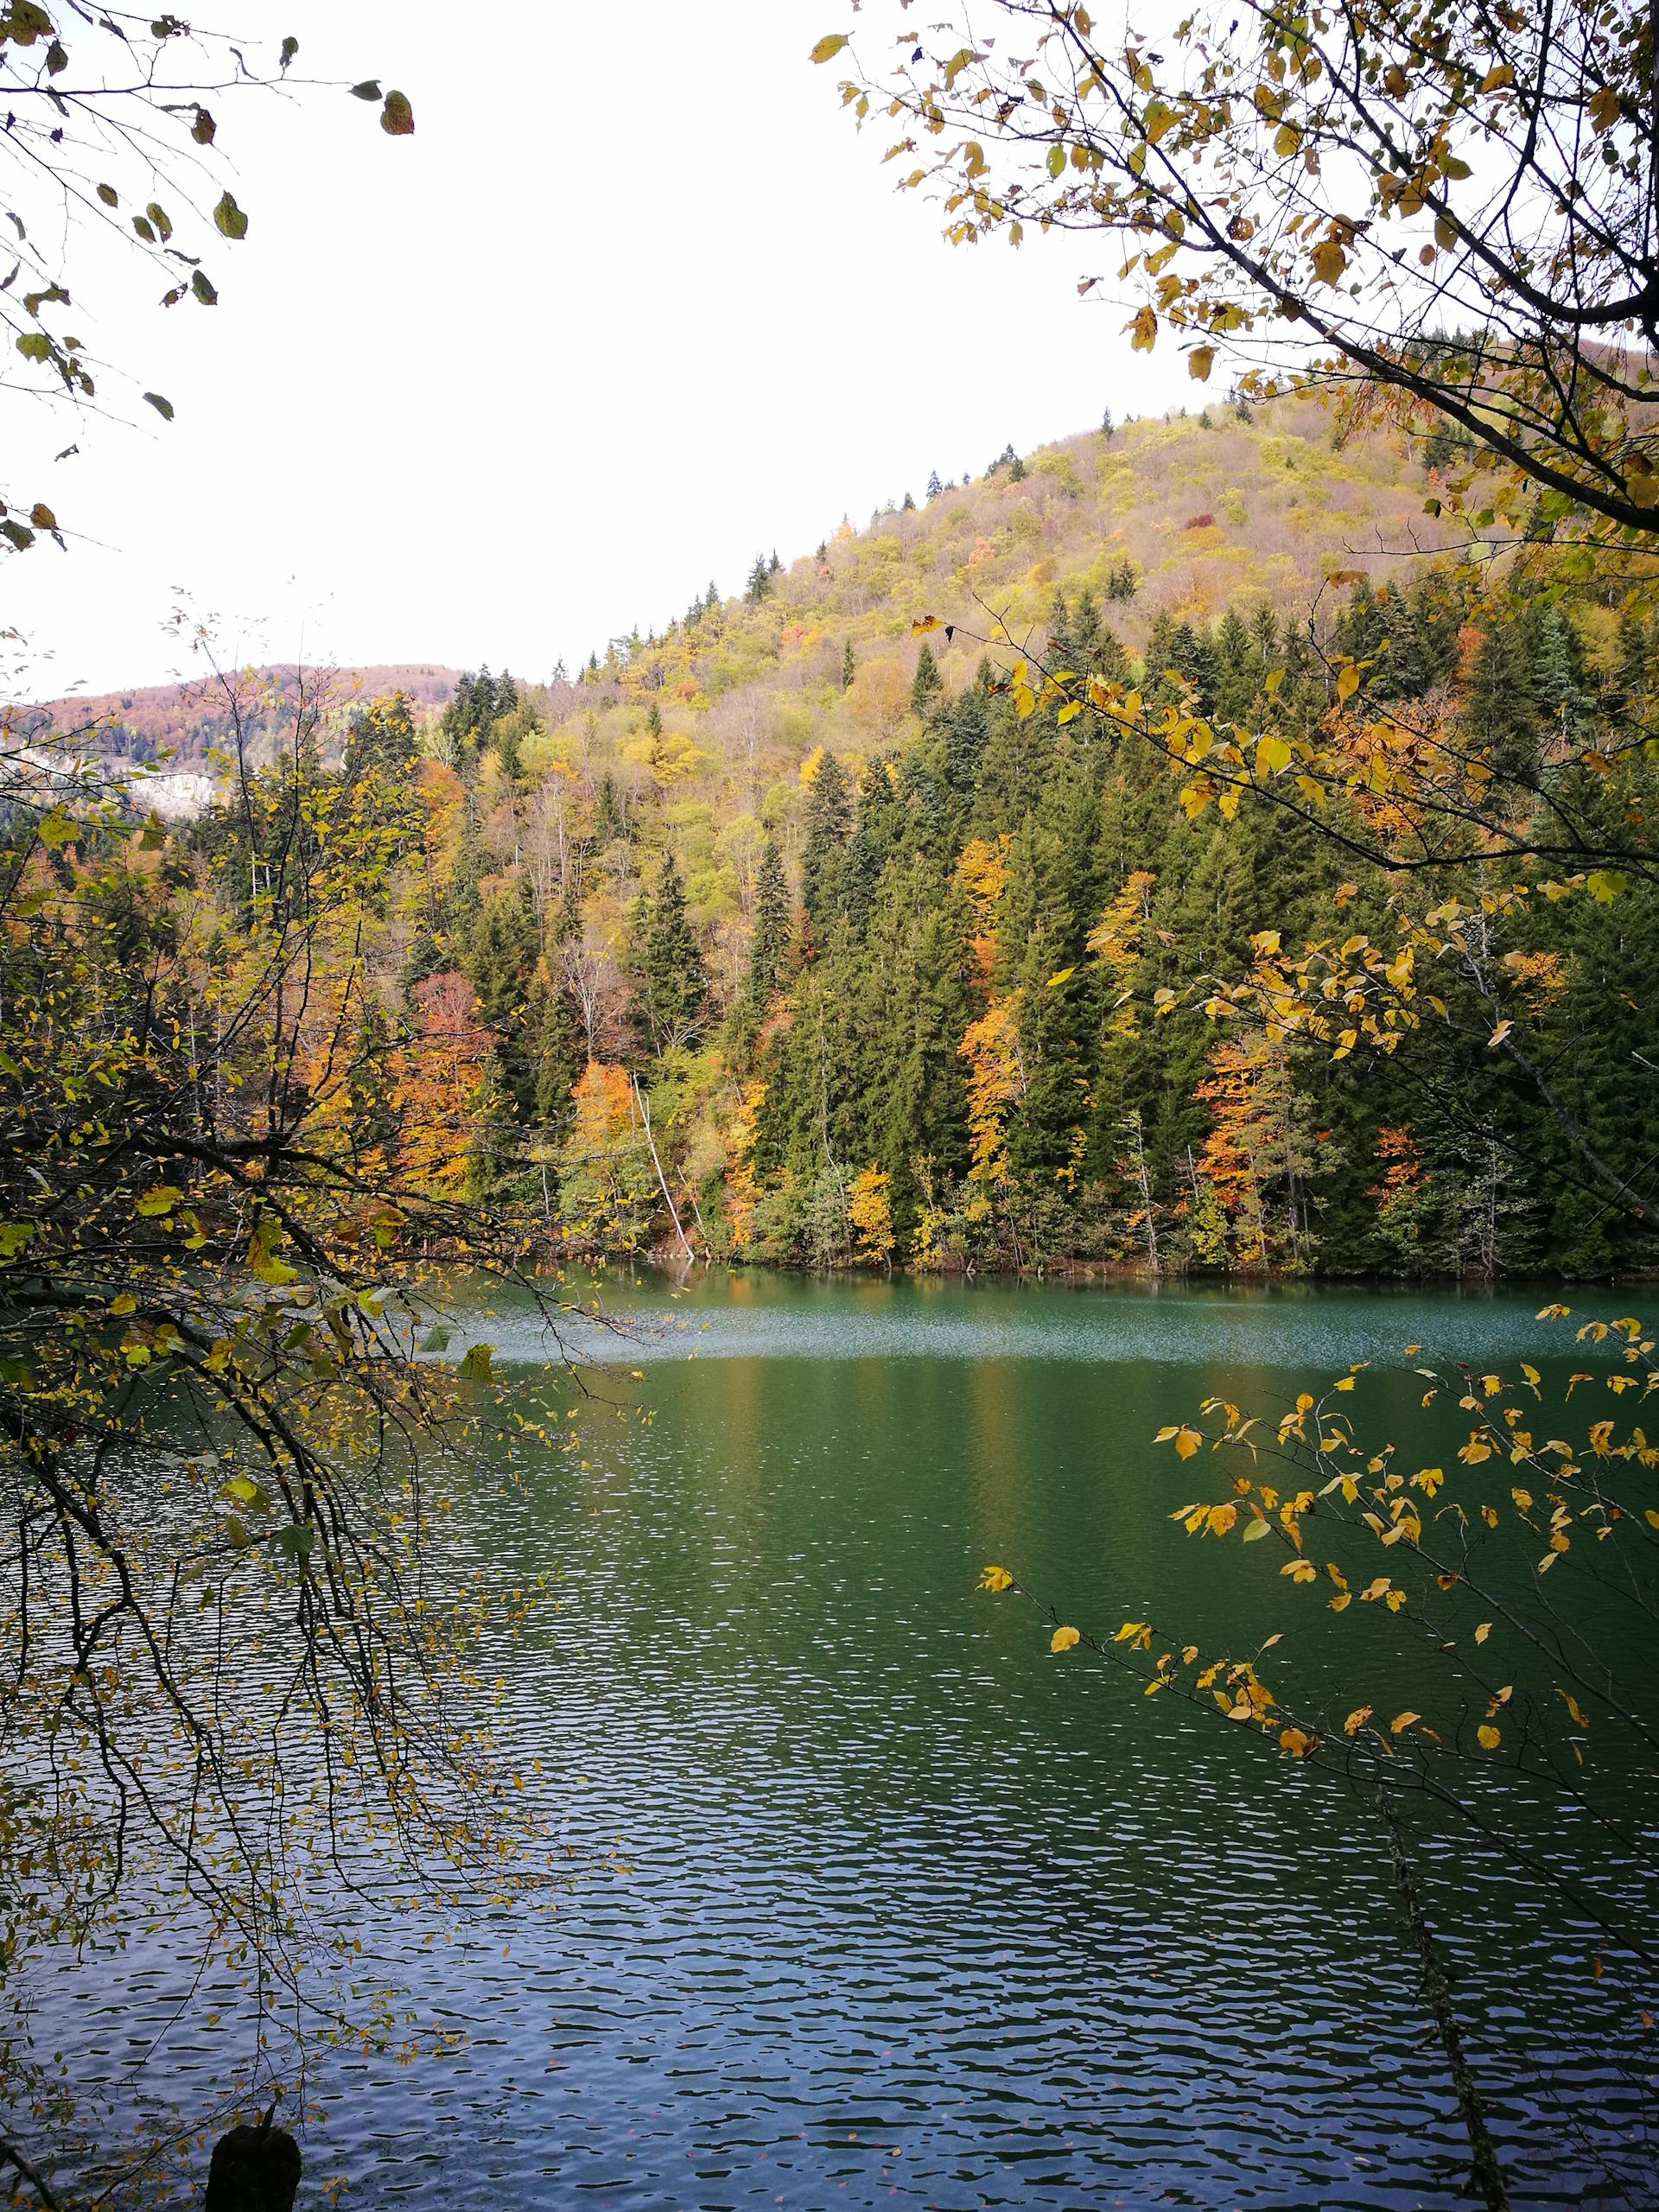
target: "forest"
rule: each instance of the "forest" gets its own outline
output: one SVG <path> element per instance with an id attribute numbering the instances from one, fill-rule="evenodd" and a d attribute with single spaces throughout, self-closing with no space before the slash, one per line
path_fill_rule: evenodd
<path id="1" fill-rule="evenodd" d="M 951 1271 L 1084 1265 L 1169 1272 L 1593 1276 L 1650 1264 L 1656 1220 L 1609 1197 L 1659 1153 L 1651 1033 L 1651 887 L 1545 858 L 1489 868 L 1495 899 L 1421 998 L 1410 1036 L 1338 1052 L 1227 998 L 1256 966 L 1265 931 L 1287 948 L 1390 947 L 1470 879 L 1473 834 L 1409 865 L 1267 797 L 1195 810 L 1179 761 L 1069 704 L 1066 681 L 1023 713 L 1014 660 L 1224 729 L 1317 734 L 1338 713 L 1341 670 L 1358 671 L 1366 709 L 1492 760 L 1507 804 L 1546 811 L 1569 785 L 1611 834 L 1651 805 L 1649 749 L 1618 737 L 1650 709 L 1656 636 L 1644 576 L 1592 575 L 1545 542 L 1347 567 L 1365 531 L 1413 507 L 1463 458 L 1454 441 L 1359 433 L 1305 398 L 1105 427 L 894 506 L 790 563 L 760 555 L 741 596 L 709 588 L 660 635 L 619 637 L 572 680 L 531 687 L 478 671 L 442 706 L 315 690 L 281 742 L 270 741 L 245 678 L 225 677 L 219 722 L 253 736 L 219 761 L 222 802 L 141 861 L 150 901 L 202 907 L 215 945 L 248 927 L 263 887 L 303 899 L 332 823 L 374 820 L 374 886 L 336 970 L 316 976 L 295 1058 L 343 1147 L 438 1196 L 489 1201 L 557 1251 Z"/>

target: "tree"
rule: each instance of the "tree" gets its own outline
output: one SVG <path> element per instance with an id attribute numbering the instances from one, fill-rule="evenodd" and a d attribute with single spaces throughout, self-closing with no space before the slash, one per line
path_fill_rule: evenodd
<path id="1" fill-rule="evenodd" d="M 941 495 L 944 487 L 938 476 L 937 470 L 931 472 L 927 481 L 925 496 L 930 502 Z"/>
<path id="2" fill-rule="evenodd" d="M 856 672 L 856 663 L 851 641 L 845 641 L 840 672 L 840 687 L 843 693 L 849 690 Z"/>
<path id="3" fill-rule="evenodd" d="M 774 840 L 768 838 L 763 849 L 756 880 L 753 928 L 751 941 L 746 990 L 749 1010 L 758 1016 L 769 1007 L 785 976 L 791 943 L 791 906 L 781 855 Z"/>
<path id="4" fill-rule="evenodd" d="M 1286 17 L 1262 0 L 1189 16 L 1160 47 L 1112 50 L 1084 11 L 1039 0 L 993 0 L 1005 35 L 976 41 L 958 10 L 901 45 L 902 64 L 849 79 L 848 101 L 899 117 L 925 153 L 908 183 L 950 193 L 948 238 L 1066 230 L 1122 239 L 1146 287 L 1129 328 L 1139 350 L 1172 338 L 1201 381 L 1224 348 L 1245 364 L 1237 388 L 1250 397 L 1308 379 L 1343 387 L 1355 416 L 1389 410 L 1420 431 L 1446 421 L 1502 473 L 1499 498 L 1447 488 L 1442 505 L 1468 513 L 1535 490 L 1544 520 L 1649 544 L 1659 521 L 1659 438 L 1648 406 L 1650 360 L 1659 347 L 1659 248 L 1649 157 L 1659 132 L 1650 29 L 1644 15 L 1522 5 L 1503 20 L 1465 15 L 1448 31 L 1435 0 L 1402 0 L 1378 13 L 1344 4 L 1316 21 Z M 1275 340 L 1287 323 L 1312 350 L 1287 369 Z M 830 61 L 850 42 L 837 33 L 814 50 Z M 1249 52 L 1258 84 L 1245 87 L 1236 57 Z M 1155 233 L 1171 246 L 1173 268 L 1144 245 Z"/>
<path id="5" fill-rule="evenodd" d="M 911 693 L 911 709 L 919 721 L 926 721 L 943 694 L 944 683 L 927 640 L 924 639 L 920 645 Z"/>
<path id="6" fill-rule="evenodd" d="M 664 855 L 655 887 L 644 905 L 643 927 L 636 926 L 633 1023 L 643 1046 L 658 1056 L 689 1042 L 698 1033 L 709 994 L 700 945 L 686 912 L 683 883 L 671 855 Z"/>
<path id="7" fill-rule="evenodd" d="M 467 1695 L 474 1608 L 436 1554 L 432 1488 L 489 1403 L 487 1350 L 455 1366 L 414 1356 L 431 1308 L 419 1255 L 430 1247 L 498 1281 L 519 1283 L 516 1230 L 455 1202 L 437 1167 L 415 1039 L 395 1041 L 361 961 L 400 832 L 395 779 L 318 769 L 312 721 L 270 769 L 236 776 L 192 866 L 161 825 L 139 823 L 86 772 L 65 791 L 9 769 L 0 854 L 0 1173 L 7 1229 L 0 1245 L 1 1763 L 53 1786 L 4 1792 L 0 1863 L 8 1924 L 3 1974 L 41 1943 L 116 1945 L 138 1915 L 170 1898 L 217 1973 L 240 1959 L 256 2083 L 285 2069 L 284 2050 L 325 2018 L 368 2026 L 374 2007 L 341 1915 L 352 1891 L 340 1839 L 376 1837 L 408 1888 L 526 1878 L 511 1859 L 531 1834 L 498 1783 Z M 465 978 L 435 976 L 419 988 L 432 1019 L 432 1095 L 468 1104 L 477 1046 Z M 326 1794 L 291 1786 L 326 1765 Z M 230 722 L 242 712 L 232 679 L 222 691 Z M 520 1284 L 550 1315 L 547 1286 Z M 204 1611 L 234 1633 L 200 1633 Z"/>
<path id="8" fill-rule="evenodd" d="M 173 16 L 115 16 L 49 0 L 23 0 L 0 15 L 0 96 L 8 110 L 5 138 L 14 160 L 9 211 L 17 269 L 0 298 L 0 328 L 11 334 L 8 360 L 22 362 L 30 396 L 73 414 L 91 403 L 107 409 L 110 394 L 96 391 L 92 360 L 73 328 L 89 311 L 99 247 L 110 243 L 147 266 L 165 307 L 216 305 L 219 252 L 248 237 L 251 218 L 226 186 L 209 209 L 207 198 L 229 168 L 218 149 L 221 104 L 248 92 L 315 92 L 326 86 L 294 72 L 299 41 L 289 36 L 263 55 L 238 34 L 188 23 Z M 0 508 L 0 538 L 17 551 L 29 548 L 42 531 L 63 542 L 53 506 L 4 486 Z M 412 107 L 404 94 L 367 81 L 352 89 L 379 105 L 382 130 L 395 137 L 413 133 Z M 173 419 L 173 404 L 162 394 L 144 391 L 142 397 L 162 421 Z"/>
<path id="9" fill-rule="evenodd" d="M 758 554 L 756 557 L 746 585 L 745 598 L 750 605 L 759 605 L 770 592 L 775 570 L 765 554 Z"/>
<path id="10" fill-rule="evenodd" d="M 801 902 L 810 924 L 821 941 L 839 902 L 842 856 L 852 830 L 852 799 L 845 773 L 835 755 L 825 751 L 809 790 L 801 872 Z"/>

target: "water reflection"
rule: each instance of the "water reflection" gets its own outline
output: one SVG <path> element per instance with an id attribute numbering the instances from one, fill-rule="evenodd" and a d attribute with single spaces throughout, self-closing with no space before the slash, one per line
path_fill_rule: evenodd
<path id="1" fill-rule="evenodd" d="M 423 2011 L 472 2030 L 461 2057 L 405 2074 L 359 2056 L 325 2062 L 313 2170 L 348 2174 L 365 2204 L 866 2207 L 1450 2207 L 1463 2200 L 1462 2141 L 1403 1950 L 1381 1839 L 1355 1805 L 1299 1770 L 1262 1779 L 1242 1745 L 1125 1694 L 1103 1669 L 1049 1660 L 1029 1618 L 971 1595 L 977 1566 L 1006 1556 L 1085 1618 L 1179 1609 L 1198 1633 L 1222 1632 L 1252 1596 L 1167 1529 L 1185 1475 L 1147 1440 L 1209 1389 L 1425 1344 L 1537 1351 L 1536 1303 L 1338 1294 L 1244 1297 L 736 1281 L 674 1300 L 638 1286 L 620 1300 L 664 1331 L 643 1358 L 650 1425 L 594 1418 L 581 1467 L 552 1456 L 499 1493 L 486 1473 L 467 1508 L 480 1542 L 508 1573 L 564 1570 L 567 1610 L 519 1654 L 514 1723 L 588 1871 L 551 1919 L 480 1926 L 423 1953 L 418 1927 L 375 1932 L 401 1949 Z M 1593 2132 L 1620 2124 L 1629 2027 L 1587 1974 L 1586 1946 L 1461 1847 L 1432 1895 L 1482 1898 L 1480 1925 L 1459 1940 L 1459 2000 L 1527 2204 L 1580 2202 L 1592 2171 L 1555 2096 Z M 159 1992 L 112 1978 L 54 2023 L 111 2067 Z M 198 2025 L 169 2039 L 167 2063 L 181 2092 L 213 2076 L 223 2049 Z M 477 1331 L 530 1357 L 528 1324 L 498 1314 Z"/>

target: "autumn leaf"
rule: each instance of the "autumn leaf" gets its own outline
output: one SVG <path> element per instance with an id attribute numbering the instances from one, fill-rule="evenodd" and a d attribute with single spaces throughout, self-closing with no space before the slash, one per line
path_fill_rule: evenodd
<path id="1" fill-rule="evenodd" d="M 1478 1741 L 1483 1749 L 1491 1750 L 1497 1749 L 1502 1741 L 1501 1731 L 1493 1724 L 1484 1723 L 1478 1726 L 1477 1732 Z"/>
<path id="2" fill-rule="evenodd" d="M 1011 1573 L 1002 1567 L 992 1565 L 982 1569 L 976 1586 L 982 1591 L 997 1593 L 1012 1586 L 1014 1578 Z"/>
<path id="3" fill-rule="evenodd" d="M 815 64 L 823 64 L 831 60 L 849 44 L 849 35 L 845 34 L 830 34 L 819 38 L 811 50 L 810 59 Z"/>
<path id="4" fill-rule="evenodd" d="M 1059 1653 L 1073 1649 L 1080 1641 L 1080 1631 L 1074 1626 L 1064 1625 L 1056 1628 L 1051 1638 L 1050 1649 L 1052 1653 Z"/>

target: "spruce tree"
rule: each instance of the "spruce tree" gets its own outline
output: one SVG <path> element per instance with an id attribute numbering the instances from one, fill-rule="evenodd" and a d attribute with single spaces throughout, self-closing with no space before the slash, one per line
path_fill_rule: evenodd
<path id="1" fill-rule="evenodd" d="M 749 605 L 759 605 L 771 589 L 772 575 L 765 554 L 758 554 L 746 584 L 745 597 Z"/>
<path id="2" fill-rule="evenodd" d="M 944 487 L 940 480 L 938 473 L 936 469 L 930 474 L 926 487 L 926 497 L 930 501 L 940 496 Z"/>
<path id="3" fill-rule="evenodd" d="M 533 1113 L 536 1124 L 556 1138 L 564 1136 L 575 1121 L 573 1089 L 582 1071 L 583 1055 L 577 1021 L 567 995 L 550 984 L 543 992 L 531 1041 L 534 1080 Z"/>
<path id="4" fill-rule="evenodd" d="M 1023 459 L 1015 454 L 1010 461 L 1008 469 L 1009 481 L 1014 482 L 1024 481 L 1027 473 Z"/>
<path id="5" fill-rule="evenodd" d="M 683 880 L 671 855 L 664 855 L 655 888 L 644 904 L 643 926 L 636 923 L 634 960 L 635 991 L 632 1012 L 634 1027 L 643 1046 L 658 1055 L 687 1043 L 696 1034 L 706 1008 L 708 984 L 699 942 L 687 914 Z"/>
<path id="6" fill-rule="evenodd" d="M 781 855 L 775 841 L 769 838 L 764 847 L 756 878 L 754 918 L 745 995 L 750 1011 L 758 1016 L 766 1009 L 780 988 L 787 973 L 792 914 Z"/>
<path id="7" fill-rule="evenodd" d="M 801 883 L 802 904 L 817 942 L 822 943 L 838 904 L 841 862 L 852 828 L 852 804 L 846 775 L 836 756 L 826 750 L 807 797 Z"/>
<path id="8" fill-rule="evenodd" d="M 480 1085 L 474 1101 L 465 1158 L 466 1194 L 477 1204 L 496 1204 L 522 1195 L 522 1138 L 515 1101 L 499 1052 L 493 1048 L 486 1057 Z"/>
<path id="9" fill-rule="evenodd" d="M 1109 442 L 1115 435 L 1115 425 L 1111 411 L 1109 406 L 1103 410 L 1101 424 L 1101 434 Z"/>
<path id="10" fill-rule="evenodd" d="M 925 722 L 943 693 L 944 683 L 927 640 L 925 637 L 920 646 L 912 688 L 910 702 L 912 712 L 920 720 Z"/>
<path id="11" fill-rule="evenodd" d="M 901 512 L 912 512 L 916 511 L 916 503 L 911 493 L 907 489 L 901 504 Z"/>
<path id="12" fill-rule="evenodd" d="M 848 639 L 845 643 L 841 670 L 840 683 L 843 693 L 850 688 L 855 672 L 856 664 L 851 640 Z"/>

